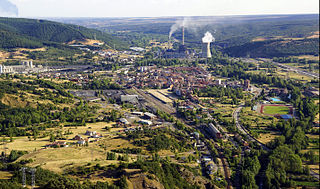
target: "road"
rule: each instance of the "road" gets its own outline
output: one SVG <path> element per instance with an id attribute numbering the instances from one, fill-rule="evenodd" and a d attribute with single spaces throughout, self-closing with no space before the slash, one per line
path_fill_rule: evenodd
<path id="1" fill-rule="evenodd" d="M 279 67 L 284 68 L 288 70 L 296 72 L 302 75 L 307 75 L 305 76 L 313 77 L 319 79 L 319 73 L 308 72 L 308 71 L 295 67 L 283 64 L 276 62 L 275 62 L 270 59 L 261 58 L 260 60 L 264 61 L 265 62 L 269 62 Z"/>

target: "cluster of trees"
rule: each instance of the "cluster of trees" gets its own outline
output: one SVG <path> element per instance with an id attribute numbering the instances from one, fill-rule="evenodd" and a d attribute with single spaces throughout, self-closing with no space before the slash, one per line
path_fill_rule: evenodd
<path id="1" fill-rule="evenodd" d="M 242 188 L 255 188 L 257 189 L 258 187 L 256 184 L 255 176 L 258 174 L 261 167 L 258 157 L 259 154 L 253 152 L 248 154 L 247 155 L 242 163 L 241 178 L 241 182 Z"/>
<path id="2" fill-rule="evenodd" d="M 169 163 L 168 161 L 157 158 L 157 159 L 150 161 L 145 161 L 139 160 L 135 162 L 128 165 L 129 168 L 137 169 L 141 169 L 143 172 L 147 172 L 148 173 L 153 174 L 158 177 L 161 183 L 164 187 L 165 188 L 183 188 L 187 189 L 196 188 L 200 188 L 200 186 L 195 185 L 193 186 L 188 183 L 186 179 L 181 176 L 182 175 L 180 171 L 184 169 L 181 168 L 189 169 L 196 177 L 198 175 L 197 172 L 191 170 L 187 167 L 180 165 L 172 163 Z M 212 183 L 208 183 L 210 189 L 214 186 L 209 184 L 211 184 Z"/>
<path id="3" fill-rule="evenodd" d="M 315 105 L 314 100 L 308 97 L 303 97 L 301 93 L 301 88 L 296 87 L 292 87 L 292 90 L 290 91 L 291 99 L 288 99 L 293 105 L 296 109 L 297 114 L 299 118 L 307 123 L 312 123 L 314 120 L 317 113 L 317 111 L 318 107 Z M 309 127 L 305 129 L 310 129 Z"/>
<path id="4" fill-rule="evenodd" d="M 192 143 L 191 145 L 188 141 L 188 137 L 184 133 L 177 131 L 172 131 L 164 129 L 160 130 L 153 130 L 146 128 L 143 130 L 138 130 L 127 133 L 127 137 L 129 140 L 133 140 L 133 143 L 138 146 L 146 146 L 149 151 L 153 152 L 157 152 L 161 150 L 170 150 L 174 152 L 177 150 L 177 151 L 182 152 L 192 148 Z M 152 138 L 148 140 L 139 140 L 144 137 Z M 171 137 L 166 136 L 168 135 L 169 133 Z"/>
<path id="5" fill-rule="evenodd" d="M 97 89 L 99 90 L 116 89 L 121 89 L 121 86 L 118 84 L 111 81 L 113 80 L 105 78 L 107 79 L 95 79 L 90 82 L 86 85 L 83 86 L 83 89 L 88 90 L 88 89 L 97 90 Z"/>
<path id="6" fill-rule="evenodd" d="M 290 187 L 290 186 L 294 186 L 294 182 L 287 177 L 287 173 L 303 173 L 302 162 L 299 156 L 300 155 L 295 154 L 288 146 L 284 145 L 281 146 L 279 146 L 272 151 L 270 156 L 268 157 L 269 161 L 266 172 L 266 182 L 268 187 L 270 188 L 274 187 L 279 188 L 283 186 Z"/>
<path id="7" fill-rule="evenodd" d="M 300 63 L 304 64 L 315 63 L 319 63 L 319 60 L 310 60 L 303 58 L 286 57 L 275 57 L 274 56 L 273 61 L 281 63 Z"/>
<path id="8" fill-rule="evenodd" d="M 221 86 L 212 86 L 201 89 L 196 89 L 195 88 L 194 93 L 198 95 L 196 96 L 203 97 L 214 97 L 218 98 L 226 96 L 229 98 L 232 98 L 233 96 L 237 96 L 235 97 L 241 99 L 244 97 L 243 92 L 241 88 L 237 88 L 227 87 L 226 88 Z"/>
<path id="9" fill-rule="evenodd" d="M 131 148 L 127 147 L 129 148 L 115 149 L 111 151 L 114 152 L 119 153 L 132 154 L 139 154 L 143 151 L 142 150 L 141 148 Z"/>
<path id="10" fill-rule="evenodd" d="M 237 79 L 237 80 L 242 79 L 249 79 L 251 82 L 259 84 L 268 84 L 271 86 L 283 88 L 290 88 L 295 85 L 297 86 L 301 86 L 301 84 L 299 83 L 294 82 L 291 80 L 285 80 L 279 77 L 271 76 L 265 75 L 267 74 L 260 74 L 248 73 L 244 72 L 249 70 L 250 69 L 244 67 L 243 63 L 239 62 L 237 64 L 224 66 L 224 67 L 220 69 L 215 71 L 216 74 L 226 77 Z"/>
<path id="11" fill-rule="evenodd" d="M 12 108 L 4 105 L 0 103 L 0 107 L 2 106 L 4 108 L 0 108 L 0 125 L 1 130 L 0 133 L 6 135 L 10 137 L 17 136 L 23 136 L 30 135 L 30 133 L 28 130 L 32 130 L 31 134 L 36 138 L 39 133 L 39 130 L 43 130 L 44 128 L 53 126 L 51 125 L 52 120 L 58 120 L 62 123 L 67 122 L 76 123 L 79 125 L 83 125 L 86 121 L 90 115 L 90 112 L 95 112 L 96 107 L 92 107 L 85 104 L 81 101 L 75 108 L 71 108 L 67 107 L 60 109 L 55 106 L 51 104 L 43 105 L 45 104 L 40 104 L 35 108 L 30 107 L 20 108 Z M 41 126 L 36 126 L 40 123 L 47 123 Z M 25 127 L 27 126 L 31 126 L 34 125 L 33 127 Z"/>

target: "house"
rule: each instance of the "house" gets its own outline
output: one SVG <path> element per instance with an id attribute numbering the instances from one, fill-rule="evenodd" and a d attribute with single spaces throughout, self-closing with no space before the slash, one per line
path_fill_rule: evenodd
<path id="1" fill-rule="evenodd" d="M 91 136 L 93 138 L 101 138 L 103 136 L 101 134 L 97 133 Z"/>
<path id="2" fill-rule="evenodd" d="M 68 147 L 67 142 L 63 141 L 56 141 L 58 142 L 54 142 L 51 144 L 46 145 L 46 147 Z"/>
<path id="3" fill-rule="evenodd" d="M 146 120 L 141 120 L 143 119 L 139 120 L 139 123 L 147 125 L 152 125 L 152 121 Z"/>
<path id="4" fill-rule="evenodd" d="M 83 139 L 80 135 L 76 135 L 73 139 L 74 140 L 82 140 Z"/>
<path id="5" fill-rule="evenodd" d="M 87 130 L 85 134 L 85 135 L 90 136 L 96 135 L 98 133 L 95 131 L 89 131 Z"/>
<path id="6" fill-rule="evenodd" d="M 78 143 L 80 145 L 85 145 L 86 144 L 86 140 L 81 139 L 83 140 L 78 140 L 77 144 Z"/>
<path id="7" fill-rule="evenodd" d="M 131 114 L 141 116 L 145 115 L 142 113 L 144 112 L 132 112 Z"/>
<path id="8" fill-rule="evenodd" d="M 130 123 L 128 120 L 124 118 L 120 118 L 119 121 L 121 123 L 125 125 L 131 124 Z"/>
<path id="9" fill-rule="evenodd" d="M 151 120 L 157 117 L 157 116 L 151 113 L 147 112 L 143 114 L 145 115 L 143 116 L 147 119 L 150 119 Z"/>

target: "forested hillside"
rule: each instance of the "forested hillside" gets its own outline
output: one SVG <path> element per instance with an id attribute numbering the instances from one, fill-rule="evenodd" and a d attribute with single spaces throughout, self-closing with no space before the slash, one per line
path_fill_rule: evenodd
<path id="1" fill-rule="evenodd" d="M 119 39 L 111 35 L 101 31 L 93 29 L 89 29 L 84 27 L 73 25 L 43 20 L 28 19 L 18 18 L 0 18 L 0 48 L 5 48 L 7 49 L 20 47 L 29 48 L 36 48 L 44 46 L 49 46 L 55 43 L 66 43 L 75 40 L 92 39 L 96 38 L 97 39 L 105 42 L 109 46 L 113 46 L 114 44 L 118 47 L 126 47 L 127 44 Z"/>
<path id="2" fill-rule="evenodd" d="M 271 40 L 247 43 L 243 45 L 231 47 L 223 50 L 230 55 L 234 56 L 238 56 L 245 57 L 243 56 L 258 57 L 279 57 L 284 56 L 307 55 L 319 55 L 319 39 L 315 39 L 292 40 Z"/>

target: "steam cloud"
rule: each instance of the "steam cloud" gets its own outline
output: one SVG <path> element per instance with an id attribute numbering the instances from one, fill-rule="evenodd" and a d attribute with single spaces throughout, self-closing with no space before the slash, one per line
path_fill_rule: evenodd
<path id="1" fill-rule="evenodd" d="M 202 42 L 205 43 L 210 43 L 215 41 L 215 39 L 210 32 L 207 31 L 202 39 Z"/>
<path id="2" fill-rule="evenodd" d="M 219 23 L 219 19 L 222 21 L 220 21 L 222 24 L 223 19 L 221 18 L 213 18 L 211 17 L 208 19 L 201 20 L 190 17 L 185 17 L 182 19 L 178 20 L 171 26 L 169 34 L 169 40 L 170 40 L 173 34 L 178 30 L 183 27 L 195 35 L 200 38 L 201 33 L 199 30 L 204 27 L 210 24 Z M 206 42 L 210 42 L 210 43 L 215 41 L 215 39 L 209 31 L 205 33 L 205 35 L 202 40 Z M 216 31 L 217 30 L 212 31 L 215 33 Z"/>
<path id="3" fill-rule="evenodd" d="M 171 39 L 172 34 L 178 30 L 178 29 L 182 27 L 186 27 L 186 26 L 188 22 L 187 18 L 182 19 L 184 20 L 177 20 L 175 24 L 171 26 L 169 34 L 169 39 Z"/>
<path id="4" fill-rule="evenodd" d="M 0 0 L 0 16 L 18 16 L 18 9 L 16 5 L 12 3 L 8 0 Z"/>
<path id="5" fill-rule="evenodd" d="M 185 17 L 182 19 L 178 20 L 171 26 L 169 34 L 169 39 L 171 39 L 172 35 L 178 30 L 183 27 L 189 31 L 196 34 L 197 32 L 197 30 L 202 24 L 193 20 L 189 17 Z"/>

